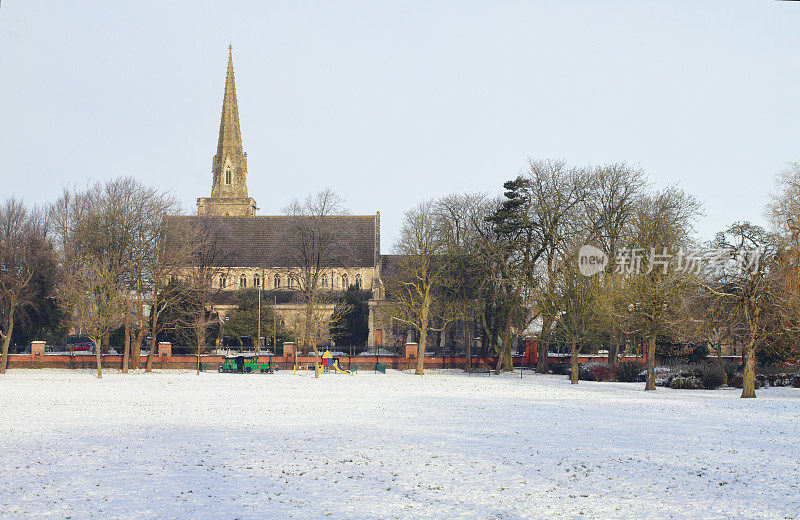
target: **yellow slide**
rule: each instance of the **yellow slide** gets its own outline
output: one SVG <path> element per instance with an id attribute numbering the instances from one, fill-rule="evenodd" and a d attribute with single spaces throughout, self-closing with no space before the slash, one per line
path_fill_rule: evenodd
<path id="1" fill-rule="evenodd" d="M 341 369 L 338 362 L 338 359 L 336 359 L 333 364 L 333 368 L 339 373 L 345 373 L 349 374 L 350 372 Z"/>

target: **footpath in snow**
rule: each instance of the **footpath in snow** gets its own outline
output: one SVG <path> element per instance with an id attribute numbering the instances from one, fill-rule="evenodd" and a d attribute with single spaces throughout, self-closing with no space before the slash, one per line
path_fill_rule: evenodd
<path id="1" fill-rule="evenodd" d="M 646 393 L 640 384 L 582 382 L 572 387 L 564 376 L 492 376 L 435 371 L 421 377 L 399 372 L 322 375 L 317 381 L 310 374 L 247 375 L 167 371 L 124 375 L 107 370 L 99 381 L 91 371 L 12 370 L 0 378 L 0 519 L 318 519 L 587 518 L 610 519 L 800 519 L 800 389 L 762 388 L 756 400 L 738 400 L 739 390 L 695 391 L 660 389 Z"/>

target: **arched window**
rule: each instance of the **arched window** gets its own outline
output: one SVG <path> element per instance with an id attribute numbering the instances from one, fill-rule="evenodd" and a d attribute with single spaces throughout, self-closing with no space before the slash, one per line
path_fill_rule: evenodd
<path id="1" fill-rule="evenodd" d="M 255 274 L 254 277 L 254 287 L 256 288 L 260 288 L 261 286 L 261 282 L 259 274 Z"/>
<path id="2" fill-rule="evenodd" d="M 327 275 L 323 275 L 321 281 L 321 283 L 322 287 L 327 288 L 328 286 L 328 279 Z"/>
<path id="3" fill-rule="evenodd" d="M 242 274 L 240 277 L 240 288 L 246 288 L 247 286 L 247 279 L 245 274 Z"/>
<path id="4" fill-rule="evenodd" d="M 357 289 L 360 290 L 362 289 L 362 278 L 360 274 L 357 274 L 355 278 L 355 284 Z"/>
<path id="5" fill-rule="evenodd" d="M 341 278 L 342 282 L 342 286 L 343 290 L 347 290 L 349 286 L 347 274 L 343 274 Z"/>
<path id="6" fill-rule="evenodd" d="M 225 177 L 226 179 L 226 184 L 231 184 L 231 172 L 229 167 L 226 171 Z"/>
<path id="7" fill-rule="evenodd" d="M 226 279 L 225 275 L 221 275 L 219 281 L 219 287 L 221 288 L 225 288 L 226 286 Z"/>
<path id="8" fill-rule="evenodd" d="M 281 284 L 280 275 L 276 274 L 274 277 L 274 283 L 273 287 L 276 288 L 280 288 Z"/>
<path id="9" fill-rule="evenodd" d="M 293 288 L 295 285 L 295 281 L 294 277 L 290 275 L 288 278 L 287 284 L 289 288 Z"/>

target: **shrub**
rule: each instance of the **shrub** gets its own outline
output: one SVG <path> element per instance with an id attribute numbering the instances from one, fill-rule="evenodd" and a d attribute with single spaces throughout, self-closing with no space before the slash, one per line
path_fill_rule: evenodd
<path id="1" fill-rule="evenodd" d="M 743 384 L 743 373 L 736 373 L 729 381 L 729 385 L 736 388 L 742 388 Z M 761 388 L 761 383 L 758 376 L 755 379 L 755 388 Z"/>
<path id="2" fill-rule="evenodd" d="M 681 373 L 683 374 L 676 375 L 671 378 L 668 386 L 674 389 L 699 389 L 703 388 L 703 383 L 699 377 L 689 373 Z"/>
<path id="3" fill-rule="evenodd" d="M 593 362 L 589 363 L 579 364 L 579 380 L 591 381 L 595 381 L 593 371 L 601 363 L 594 363 Z"/>
<path id="4" fill-rule="evenodd" d="M 643 368 L 640 364 L 636 362 L 629 361 L 625 362 L 619 363 L 617 367 L 617 381 L 624 382 L 637 382 L 640 373 L 642 372 Z"/>
<path id="5" fill-rule="evenodd" d="M 612 365 L 604 363 L 598 365 L 591 368 L 591 373 L 593 380 L 597 381 L 608 382 L 612 382 L 617 380 L 617 369 Z"/>
<path id="6" fill-rule="evenodd" d="M 571 370 L 569 363 L 561 362 L 557 362 L 550 365 L 551 373 L 558 375 L 569 375 Z"/>
<path id="7" fill-rule="evenodd" d="M 790 381 L 791 386 L 795 388 L 800 388 L 800 374 L 795 374 L 791 376 Z"/>
<path id="8" fill-rule="evenodd" d="M 700 369 L 700 378 L 704 388 L 711 390 L 719 388 L 723 383 L 723 376 L 721 370 L 718 366 L 706 365 Z"/>

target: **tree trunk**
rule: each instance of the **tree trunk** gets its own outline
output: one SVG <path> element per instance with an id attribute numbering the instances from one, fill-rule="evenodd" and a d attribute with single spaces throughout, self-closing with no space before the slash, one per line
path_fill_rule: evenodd
<path id="1" fill-rule="evenodd" d="M 140 368 L 141 360 L 141 350 L 142 342 L 147 332 L 146 321 L 144 318 L 143 305 L 141 289 L 138 289 L 136 301 L 138 325 L 136 328 L 136 333 L 132 335 L 133 340 L 131 346 L 129 365 L 134 370 Z"/>
<path id="2" fill-rule="evenodd" d="M 615 341 L 609 346 L 608 363 L 617 368 L 618 362 L 619 352 L 619 348 Z"/>
<path id="3" fill-rule="evenodd" d="M 122 373 L 128 373 L 130 355 L 131 331 L 130 332 L 131 322 L 129 314 L 130 313 L 126 313 L 125 321 L 124 326 L 124 345 L 123 358 Z"/>
<path id="4" fill-rule="evenodd" d="M 720 369 L 723 381 L 723 386 L 726 387 L 728 386 L 728 378 L 721 352 L 721 348 L 718 344 L 717 346 L 715 346 L 719 368 Z"/>
<path id="5" fill-rule="evenodd" d="M 537 359 L 536 373 L 540 373 L 545 374 L 549 372 L 548 359 L 550 330 L 552 323 L 548 318 L 547 323 L 543 323 L 542 332 L 542 341 L 538 341 L 537 350 L 538 352 Z"/>
<path id="6" fill-rule="evenodd" d="M 504 364 L 503 371 L 510 372 L 514 370 L 513 363 L 513 358 L 511 348 L 512 342 L 510 337 L 504 349 Z"/>
<path id="7" fill-rule="evenodd" d="M 10 345 L 11 336 L 12 335 L 8 334 L 3 337 L 2 344 L 2 359 L 0 362 L 0 374 L 5 374 L 7 365 L 9 345 Z"/>
<path id="8" fill-rule="evenodd" d="M 2 360 L 0 360 L 0 374 L 5 374 L 8 360 L 8 352 L 13 331 L 14 309 L 12 305 L 9 311 L 6 329 L 2 337 Z"/>
<path id="9" fill-rule="evenodd" d="M 420 317 L 420 339 L 418 345 L 417 360 L 415 374 L 418 375 L 423 375 L 424 371 L 424 358 L 427 339 L 428 317 L 429 308 L 430 302 L 426 299 L 422 308 L 422 313 Z"/>
<path id="10" fill-rule="evenodd" d="M 129 365 L 131 369 L 139 369 L 141 364 L 141 346 L 147 331 L 146 329 L 141 329 L 139 333 L 133 337 L 133 340 L 131 344 L 130 363 Z"/>
<path id="11" fill-rule="evenodd" d="M 313 325 L 313 304 L 310 297 L 307 297 L 304 332 L 302 338 L 302 348 L 309 352 L 309 347 L 311 335 L 311 329 Z M 316 345 L 313 345 L 314 359 L 314 363 L 315 371 L 314 369 L 315 378 L 319 378 L 319 356 Z"/>
<path id="12" fill-rule="evenodd" d="M 751 339 L 748 343 L 745 350 L 745 360 L 743 376 L 743 382 L 741 398 L 755 398 L 755 348 L 754 341 Z"/>
<path id="13" fill-rule="evenodd" d="M 102 379 L 101 349 L 102 339 L 100 338 L 91 338 L 95 348 L 96 363 L 97 365 L 98 379 Z"/>
<path id="14" fill-rule="evenodd" d="M 654 332 L 651 336 L 647 351 L 647 377 L 645 390 L 655 390 L 655 362 L 656 340 L 657 335 Z"/>
<path id="15" fill-rule="evenodd" d="M 577 356 L 577 342 L 573 337 L 571 344 L 571 373 L 570 380 L 571 384 L 578 384 L 579 380 L 579 366 Z"/>
<path id="16" fill-rule="evenodd" d="M 157 344 L 155 326 L 152 331 L 151 343 L 150 348 L 148 354 L 146 368 L 146 373 L 152 373 L 152 367 L 154 352 L 156 348 Z"/>
<path id="17" fill-rule="evenodd" d="M 470 326 L 469 319 L 464 321 L 465 329 L 465 371 L 471 371 L 472 345 L 471 327 Z"/>
<path id="18" fill-rule="evenodd" d="M 196 351 L 197 357 L 197 373 L 199 376 L 200 358 L 201 353 L 205 347 L 206 339 L 206 324 L 202 317 L 201 317 L 197 324 L 197 334 L 198 342 Z"/>
<path id="19" fill-rule="evenodd" d="M 511 356 L 510 344 L 511 334 L 511 329 L 513 322 L 513 312 L 510 312 L 507 318 L 506 324 L 503 335 L 503 344 L 500 351 L 497 365 L 495 370 L 495 374 L 499 374 L 501 370 L 501 362 L 503 371 L 513 371 L 513 360 Z"/>

